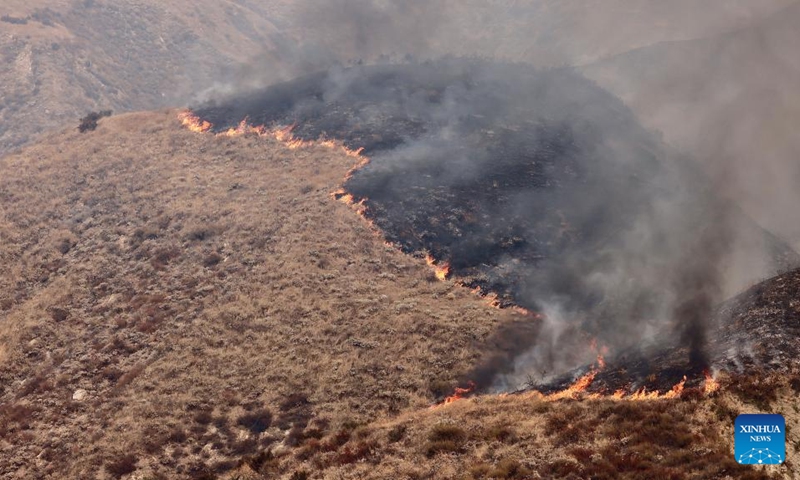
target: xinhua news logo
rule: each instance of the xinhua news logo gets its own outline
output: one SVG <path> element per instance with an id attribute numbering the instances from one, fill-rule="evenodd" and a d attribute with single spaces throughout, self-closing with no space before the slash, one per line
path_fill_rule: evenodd
<path id="1" fill-rule="evenodd" d="M 735 457 L 737 462 L 741 464 L 765 465 L 772 464 L 781 464 L 785 459 L 785 420 L 783 416 L 778 414 L 740 414 L 735 421 Z"/>

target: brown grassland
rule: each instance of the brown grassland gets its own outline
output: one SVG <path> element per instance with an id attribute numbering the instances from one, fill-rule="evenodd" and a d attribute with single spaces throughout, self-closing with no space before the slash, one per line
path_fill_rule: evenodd
<path id="1" fill-rule="evenodd" d="M 641 402 L 581 399 L 550 402 L 532 395 L 480 396 L 429 409 L 482 361 L 503 353 L 502 327 L 526 320 L 518 313 L 498 309 L 451 281 L 439 282 L 422 259 L 406 255 L 390 246 L 348 206 L 331 198 L 355 159 L 321 144 L 291 150 L 274 140 L 251 136 L 228 138 L 191 133 L 180 126 L 173 110 L 103 118 L 96 131 L 80 134 L 74 127 L 45 136 L 41 142 L 0 160 L 0 478 L 292 478 L 466 478 L 793 478 L 800 448 L 798 378 L 722 377 L 723 391 L 710 398 L 688 388 L 680 399 Z M 761 409 L 783 412 L 789 425 L 788 464 L 761 469 L 737 466 L 732 458 L 733 417 Z"/>

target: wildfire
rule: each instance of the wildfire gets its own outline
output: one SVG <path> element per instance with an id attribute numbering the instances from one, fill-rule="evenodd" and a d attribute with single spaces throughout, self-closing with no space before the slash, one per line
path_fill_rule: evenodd
<path id="1" fill-rule="evenodd" d="M 332 149 L 339 148 L 348 156 L 360 159 L 359 163 L 354 166 L 348 173 L 347 179 L 358 169 L 369 163 L 369 159 L 362 155 L 363 149 L 352 150 L 336 140 L 322 139 L 315 141 L 306 141 L 295 136 L 293 132 L 297 125 L 269 128 L 263 125 L 251 125 L 246 117 L 240 122 L 238 126 L 216 134 L 222 137 L 234 137 L 248 135 L 254 135 L 262 137 L 270 137 L 282 143 L 288 148 L 293 150 L 314 145 L 318 145 Z M 184 110 L 177 115 L 183 126 L 196 133 L 207 133 L 213 128 L 213 124 L 200 118 L 189 110 Z"/>
<path id="2" fill-rule="evenodd" d="M 598 347 L 596 341 L 592 339 L 591 348 L 597 352 L 597 360 L 589 371 L 564 390 L 546 395 L 536 392 L 530 393 L 549 401 L 553 401 L 570 398 L 605 398 L 621 400 L 650 400 L 678 398 L 684 390 L 686 376 L 666 393 L 660 394 L 656 391 L 649 392 L 644 388 L 629 394 L 622 390 L 618 390 L 611 395 L 593 394 L 586 394 L 597 374 L 607 366 L 604 357 L 607 352 L 607 347 Z M 290 149 L 297 149 L 314 145 L 341 150 L 348 156 L 359 159 L 357 163 L 346 173 L 345 182 L 370 162 L 369 158 L 363 155 L 363 148 L 352 150 L 338 140 L 322 139 L 315 141 L 302 140 L 294 135 L 295 125 L 282 127 L 268 128 L 263 125 L 253 126 L 246 117 L 238 126 L 216 134 L 222 137 L 234 137 L 248 135 L 273 138 Z M 189 110 L 178 113 L 178 119 L 185 128 L 195 133 L 209 133 L 213 127 L 211 123 L 200 118 Z M 366 209 L 365 199 L 357 200 L 342 188 L 331 194 L 337 199 L 349 205 L 364 218 Z M 444 281 L 448 279 L 451 267 L 448 262 L 438 262 L 431 254 L 427 254 L 425 259 L 427 264 L 433 268 L 437 279 Z M 435 407 L 452 403 L 463 398 L 474 391 L 477 385 L 470 381 L 467 387 L 456 388 L 453 394 Z M 720 390 L 720 384 L 706 371 L 703 391 L 707 396 Z M 501 303 L 496 294 L 490 292 L 485 294 L 479 286 L 472 292 L 486 297 L 487 303 L 497 308 L 501 308 Z M 542 318 L 541 314 L 514 305 L 513 310 L 522 315 L 538 318 Z M 389 247 L 394 245 L 385 242 Z"/>
<path id="3" fill-rule="evenodd" d="M 593 369 L 581 377 L 566 389 L 544 396 L 545 400 L 552 401 L 576 397 L 580 394 L 586 391 L 593 381 L 598 372 L 599 371 Z"/>
<path id="4" fill-rule="evenodd" d="M 597 338 L 592 338 L 590 341 L 590 347 L 592 351 L 596 353 L 596 360 L 595 365 L 598 370 L 602 370 L 606 368 L 606 363 L 604 357 L 609 353 L 609 349 L 606 345 L 598 346 Z"/>
<path id="5" fill-rule="evenodd" d="M 518 306 L 514 306 L 510 308 L 516 312 L 524 316 L 528 316 L 537 319 L 542 319 L 544 315 Z M 479 288 L 477 292 L 480 292 Z"/>
<path id="6" fill-rule="evenodd" d="M 710 395 L 716 392 L 721 388 L 720 384 L 716 381 L 708 371 L 705 371 L 704 374 L 705 378 L 703 386 L 703 391 L 705 395 Z"/>
<path id="7" fill-rule="evenodd" d="M 437 264 L 437 261 L 429 254 L 427 254 L 425 259 L 427 264 L 434 269 L 435 275 L 437 279 L 441 281 L 445 281 L 448 277 L 450 273 L 450 267 L 449 263 L 445 262 L 441 264 Z"/>
<path id="8" fill-rule="evenodd" d="M 469 381 L 466 387 L 459 387 L 455 388 L 454 393 L 446 398 L 441 402 L 435 405 L 431 406 L 431 408 L 435 408 L 453 403 L 463 398 L 474 391 L 476 387 L 476 383 Z"/>
<path id="9" fill-rule="evenodd" d="M 332 193 L 332 196 L 336 199 L 350 206 L 358 213 L 362 216 L 364 216 L 366 210 L 365 199 L 357 200 L 355 198 L 352 194 L 348 193 L 343 189 L 340 189 Z M 370 223 L 372 227 L 372 223 L 370 222 Z"/>
<path id="10" fill-rule="evenodd" d="M 596 361 L 596 363 L 599 369 L 603 370 L 606 366 L 606 363 L 602 354 L 598 354 Z"/>
<path id="11" fill-rule="evenodd" d="M 687 377 L 684 375 L 682 379 L 679 383 L 672 387 L 672 389 L 663 396 L 666 398 L 679 398 L 684 389 L 685 382 L 687 381 Z"/>
<path id="12" fill-rule="evenodd" d="M 179 113 L 178 117 L 184 127 L 185 127 L 191 131 L 198 133 L 204 133 L 210 130 L 213 126 L 210 122 L 202 120 L 191 112 L 187 110 Z"/>

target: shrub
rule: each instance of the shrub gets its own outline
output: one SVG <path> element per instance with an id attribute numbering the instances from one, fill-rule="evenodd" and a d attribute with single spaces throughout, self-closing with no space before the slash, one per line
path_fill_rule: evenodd
<path id="1" fill-rule="evenodd" d="M 112 113 L 111 109 L 98 112 L 91 112 L 81 119 L 78 128 L 79 132 L 84 133 L 88 131 L 93 131 L 97 128 L 99 120 L 104 117 L 110 116 Z"/>
<path id="2" fill-rule="evenodd" d="M 467 435 L 465 431 L 459 427 L 451 425 L 437 425 L 431 431 L 428 436 L 428 443 L 425 448 L 425 452 L 428 457 L 432 457 L 439 453 L 461 453 L 463 442 L 467 439 Z"/>
<path id="3" fill-rule="evenodd" d="M 425 455 L 430 458 L 440 453 L 461 453 L 461 445 L 453 441 L 435 441 L 427 443 L 425 450 Z"/>
<path id="4" fill-rule="evenodd" d="M 390 443 L 394 443 L 398 442 L 404 438 L 406 434 L 407 430 L 407 425 L 397 425 L 391 429 L 388 433 L 388 438 Z"/>
<path id="5" fill-rule="evenodd" d="M 52 319 L 56 322 L 62 322 L 68 319 L 69 315 L 69 311 L 65 309 L 56 307 L 52 307 L 49 312 Z"/>
<path id="6" fill-rule="evenodd" d="M 32 407 L 26 405 L 16 404 L 7 404 L 0 404 L 0 438 L 4 438 L 8 433 L 20 429 L 26 429 L 30 427 L 30 423 L 33 414 L 36 410 Z"/>
<path id="7" fill-rule="evenodd" d="M 0 17 L 0 21 L 12 24 L 19 25 L 24 25 L 28 23 L 28 18 L 26 17 L 15 17 L 8 15 L 2 15 L 4 16 Z"/>
<path id="8" fill-rule="evenodd" d="M 249 412 L 242 415 L 237 419 L 237 424 L 246 428 L 255 434 L 259 434 L 267 430 L 272 425 L 272 415 L 271 411 L 265 408 L 261 408 L 252 412 Z"/>
<path id="9" fill-rule="evenodd" d="M 185 442 L 187 438 L 187 435 L 185 430 L 179 426 L 174 426 L 168 434 L 167 439 L 168 442 L 173 443 L 180 444 Z"/>
<path id="10" fill-rule="evenodd" d="M 145 364 L 138 364 L 133 367 L 127 372 L 122 375 L 117 382 L 114 389 L 115 393 L 120 391 L 121 389 L 129 384 L 143 372 L 145 368 Z"/>
<path id="11" fill-rule="evenodd" d="M 350 440 L 351 436 L 350 431 L 345 429 L 341 429 L 328 439 L 322 444 L 322 450 L 328 452 L 336 451 Z"/>
<path id="12" fill-rule="evenodd" d="M 436 425 L 431 431 L 428 436 L 428 440 L 432 442 L 443 441 L 452 441 L 458 443 L 463 442 L 467 436 L 465 431 L 459 427 L 452 425 Z"/>
<path id="13" fill-rule="evenodd" d="M 19 399 L 34 393 L 43 393 L 52 389 L 53 387 L 52 383 L 49 381 L 44 373 L 39 373 L 34 377 L 25 382 L 23 386 L 17 394 L 17 398 Z"/>
<path id="14" fill-rule="evenodd" d="M 485 433 L 485 438 L 505 443 L 515 443 L 517 439 L 514 431 L 510 428 L 506 426 L 500 425 L 495 425 L 487 430 Z"/>
<path id="15" fill-rule="evenodd" d="M 777 399 L 777 395 L 778 387 L 775 376 L 771 376 L 762 372 L 758 372 L 745 375 L 737 376 L 734 382 L 733 378 L 726 384 L 726 388 L 731 392 L 737 396 L 744 402 L 754 405 L 762 411 L 768 411 L 771 403 Z"/>
<path id="16" fill-rule="evenodd" d="M 302 461 L 307 460 L 311 458 L 321 450 L 322 446 L 321 442 L 316 439 L 311 439 L 295 454 L 296 458 Z"/>
<path id="17" fill-rule="evenodd" d="M 531 470 L 522 465 L 517 461 L 510 459 L 506 459 L 499 462 L 489 476 L 493 478 L 504 479 L 518 479 L 529 478 L 532 474 Z"/>
<path id="18" fill-rule="evenodd" d="M 442 398 L 453 393 L 454 387 L 453 382 L 439 379 L 435 379 L 430 381 L 428 386 L 429 390 L 434 398 Z M 438 281 L 434 274 L 434 281 Z"/>
<path id="19" fill-rule="evenodd" d="M 790 380 L 789 384 L 792 389 L 796 394 L 800 394 L 800 375 L 793 375 Z"/>
<path id="20" fill-rule="evenodd" d="M 109 473 L 117 478 L 120 478 L 136 470 L 137 458 L 132 454 L 126 454 L 115 459 L 106 464 L 106 468 Z"/>
<path id="21" fill-rule="evenodd" d="M 203 266 L 207 268 L 213 267 L 219 264 L 223 259 L 219 254 L 212 252 L 204 257 L 202 261 Z"/>
<path id="22" fill-rule="evenodd" d="M 193 420 L 198 424 L 203 425 L 207 425 L 211 423 L 213 417 L 210 411 L 205 409 L 199 411 L 194 415 Z"/>
<path id="23" fill-rule="evenodd" d="M 172 246 L 174 247 L 160 248 L 156 250 L 150 260 L 151 266 L 157 270 L 164 270 L 169 263 L 174 259 L 180 256 L 181 252 L 179 248 Z"/>
<path id="24" fill-rule="evenodd" d="M 353 446 L 346 446 L 337 457 L 337 462 L 341 465 L 351 464 L 370 457 L 377 446 L 376 442 L 366 442 L 362 441 Z"/>
<path id="25" fill-rule="evenodd" d="M 218 225 L 201 224 L 203 225 L 197 225 L 189 229 L 185 238 L 190 241 L 201 242 L 208 240 L 221 232 L 222 228 Z"/>

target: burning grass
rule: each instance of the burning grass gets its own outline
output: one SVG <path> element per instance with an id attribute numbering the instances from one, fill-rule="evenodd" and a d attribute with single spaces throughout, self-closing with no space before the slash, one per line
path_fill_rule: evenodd
<path id="1" fill-rule="evenodd" d="M 331 197 L 355 159 L 342 149 L 315 143 L 291 150 L 272 135 L 196 135 L 175 124 L 173 112 L 105 118 L 91 137 L 66 131 L 22 154 L 4 159 L 2 183 L 7 242 L 0 245 L 4 287 L 0 349 L 7 356 L 0 370 L 0 433 L 11 449 L 0 448 L 0 474 L 20 464 L 32 475 L 68 477 L 122 473 L 131 469 L 154 478 L 326 476 L 349 478 L 520 478 L 552 471 L 601 478 L 616 467 L 631 479 L 643 471 L 654 477 L 715 476 L 727 467 L 727 441 L 716 432 L 740 406 L 724 387 L 714 396 L 679 394 L 657 402 L 594 397 L 579 391 L 547 402 L 540 395 L 476 396 L 434 409 L 426 408 L 449 393 L 474 364 L 512 351 L 520 330 L 498 343 L 500 328 L 515 321 L 530 323 L 530 312 L 497 309 L 453 282 L 426 281 L 431 272 L 423 261 L 387 247 L 361 219 Z M 650 432 L 670 417 L 689 424 L 687 438 L 673 425 L 656 437 L 665 447 L 619 429 Z M 34 253 L 24 249 L 50 230 L 56 238 L 69 238 L 69 249 L 55 242 Z M 89 392 L 85 400 L 71 400 L 78 387 Z M 547 455 L 557 444 L 564 453 L 554 459 Z M 46 449 L 47 465 L 32 460 Z M 666 464 L 642 460 L 661 456 Z M 690 459 L 695 448 L 709 450 Z M 703 463 L 711 457 L 721 467 Z M 74 450 L 58 449 L 69 441 Z"/>
<path id="2" fill-rule="evenodd" d="M 105 118 L 90 136 L 67 130 L 16 156 L 3 158 L 0 190 L 4 197 L 2 244 L 0 248 L 2 303 L 0 406 L 13 417 L 14 411 L 46 412 L 4 422 L 1 428 L 12 449 L 0 449 L 0 477 L 14 465 L 25 465 L 34 474 L 68 477 L 98 474 L 111 461 L 109 445 L 131 445 L 137 471 L 190 477 L 190 471 L 220 468 L 263 451 L 300 448 L 313 439 L 320 442 L 337 463 L 356 464 L 373 457 L 374 445 L 330 439 L 346 421 L 362 424 L 378 416 L 426 406 L 436 400 L 427 387 L 435 378 L 454 386 L 460 373 L 491 348 L 483 344 L 495 326 L 514 319 L 515 314 L 485 307 L 480 300 L 450 284 L 425 281 L 429 272 L 424 262 L 388 248 L 351 210 L 329 197 L 360 158 L 330 142 L 289 149 L 272 135 L 200 136 L 175 123 L 175 111 Z M 67 442 L 58 434 L 76 435 L 77 453 L 55 452 L 46 467 L 32 461 L 51 442 Z M 166 427 L 153 444 L 140 441 L 145 429 Z M 84 401 L 71 400 L 77 388 L 89 392 Z M 55 241 L 30 250 L 43 235 Z M 332 427 L 322 428 L 313 422 L 326 417 Z M 276 462 L 264 461 L 265 471 L 274 472 Z M 446 347 L 451 341 L 463 346 L 458 352 Z M 52 436 L 54 421 L 63 426 Z"/>

